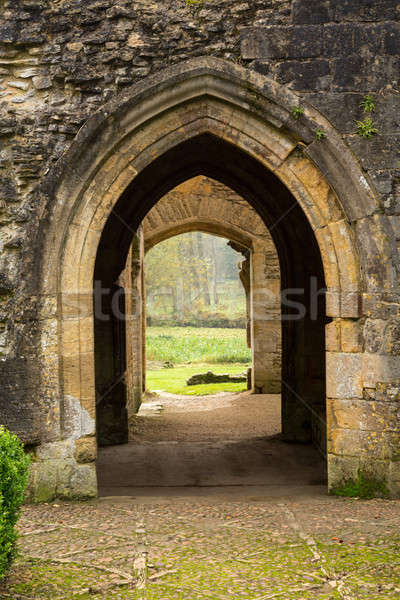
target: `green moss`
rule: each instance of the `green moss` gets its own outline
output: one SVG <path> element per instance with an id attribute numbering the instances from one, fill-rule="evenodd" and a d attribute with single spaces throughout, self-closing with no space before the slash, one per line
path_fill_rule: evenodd
<path id="1" fill-rule="evenodd" d="M 385 481 L 378 479 L 359 470 L 358 473 L 357 479 L 350 478 L 345 480 L 339 485 L 335 487 L 330 492 L 335 495 L 349 497 L 357 497 L 367 499 L 382 497 L 386 498 L 390 496 Z"/>

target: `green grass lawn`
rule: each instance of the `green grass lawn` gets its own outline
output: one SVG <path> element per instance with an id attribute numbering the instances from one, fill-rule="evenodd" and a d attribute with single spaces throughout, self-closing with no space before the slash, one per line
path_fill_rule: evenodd
<path id="1" fill-rule="evenodd" d="M 150 361 L 169 361 L 176 365 L 199 362 L 212 364 L 231 363 L 239 363 L 248 364 L 251 360 L 251 352 L 247 346 L 245 329 L 196 328 L 192 327 L 172 327 L 168 328 L 154 327 L 147 327 L 146 357 Z"/>
<path id="2" fill-rule="evenodd" d="M 251 353 L 246 343 L 246 331 L 242 329 L 233 329 L 178 327 L 165 328 L 155 327 L 147 327 L 147 333 L 146 352 L 148 361 L 161 363 L 169 361 L 173 364 L 174 368 L 167 368 L 147 369 L 146 380 L 147 389 L 165 391 L 171 393 L 189 395 L 204 395 L 217 393 L 222 391 L 235 392 L 244 391 L 247 387 L 246 382 L 236 383 L 205 384 L 193 386 L 187 386 L 186 381 L 191 375 L 211 371 L 218 374 L 228 373 L 233 374 L 243 373 L 251 363 Z"/>
<path id="3" fill-rule="evenodd" d="M 233 374 L 239 374 L 246 371 L 247 366 L 242 364 L 199 364 L 194 365 L 177 367 L 168 369 L 164 368 L 156 370 L 147 370 L 146 379 L 146 386 L 148 390 L 155 391 L 163 391 L 175 394 L 184 395 L 207 395 L 222 392 L 238 392 L 246 390 L 247 386 L 246 382 L 238 383 L 218 383 L 187 386 L 185 381 L 194 374 L 206 372 L 211 370 L 215 373 L 222 374 L 226 373 Z"/>

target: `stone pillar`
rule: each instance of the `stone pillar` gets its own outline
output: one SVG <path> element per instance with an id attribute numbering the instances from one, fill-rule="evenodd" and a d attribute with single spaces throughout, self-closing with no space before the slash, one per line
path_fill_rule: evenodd
<path id="1" fill-rule="evenodd" d="M 333 492 L 351 490 L 359 496 L 366 488 L 374 495 L 399 497 L 400 492 L 400 434 L 398 422 L 400 407 L 400 363 L 399 354 L 400 320 L 394 316 L 388 319 L 387 305 L 378 303 L 366 319 L 336 318 L 327 327 L 327 412 L 329 489 Z"/>
<path id="2" fill-rule="evenodd" d="M 281 330 L 280 307 L 280 284 L 279 271 L 274 273 L 269 261 L 271 255 L 268 241 L 260 240 L 255 240 L 251 260 L 252 264 L 251 275 L 251 311 L 253 370 L 253 388 L 256 393 L 278 394 L 281 390 Z"/>
<path id="3" fill-rule="evenodd" d="M 246 334 L 247 346 L 251 348 L 251 284 L 251 266 L 250 251 L 246 249 L 246 250 L 242 252 L 245 258 L 239 265 L 239 277 L 242 284 L 245 292 L 246 302 Z M 234 247 L 231 242 L 230 244 L 233 248 Z"/>
<path id="4" fill-rule="evenodd" d="M 140 228 L 134 237 L 127 261 L 127 266 L 124 273 L 124 279 L 126 287 L 126 314 L 127 334 L 126 338 L 127 350 L 126 380 L 127 386 L 127 410 L 128 416 L 129 438 L 133 437 L 133 423 L 141 404 L 144 384 L 144 359 L 145 343 L 143 325 L 144 282 L 143 277 L 144 253 L 143 236 L 142 229 Z"/>
<path id="5" fill-rule="evenodd" d="M 41 347 L 46 351 L 42 357 L 41 369 L 49 388 L 41 388 L 41 394 L 46 407 L 45 423 L 51 427 L 51 435 L 42 433 L 41 444 L 36 446 L 37 440 L 24 440 L 30 448 L 31 460 L 30 476 L 27 493 L 27 499 L 34 502 L 50 501 L 57 497 L 72 498 L 91 498 L 97 495 L 97 483 L 95 462 L 97 453 L 93 390 L 94 392 L 94 373 L 93 354 L 86 353 L 86 348 L 80 348 L 78 343 L 79 331 L 83 332 L 86 343 L 90 345 L 93 340 L 93 320 L 84 316 L 92 312 L 93 298 L 92 289 L 79 293 L 65 293 L 60 296 L 58 306 L 55 298 L 40 298 L 41 314 L 47 318 L 42 321 Z M 57 361 L 62 361 L 64 367 L 71 376 L 69 381 L 57 381 Z M 64 319 L 58 322 L 48 318 L 49 311 L 53 316 L 62 308 Z M 83 353 L 85 365 L 93 378 L 83 376 L 80 351 Z M 57 407 L 49 405 L 47 395 L 51 389 L 54 398 L 58 400 Z M 61 344 L 59 337 L 60 329 L 63 334 Z"/>

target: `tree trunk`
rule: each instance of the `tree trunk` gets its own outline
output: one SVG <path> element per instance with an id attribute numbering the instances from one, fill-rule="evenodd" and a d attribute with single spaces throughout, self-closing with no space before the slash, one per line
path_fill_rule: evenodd
<path id="1" fill-rule="evenodd" d="M 217 272 L 217 257 L 216 252 L 215 241 L 214 236 L 211 240 L 212 259 L 213 265 L 213 296 L 214 304 L 218 306 L 219 300 L 218 296 L 217 277 L 218 273 Z"/>
<path id="2" fill-rule="evenodd" d="M 196 236 L 197 240 L 197 244 L 198 256 L 200 260 L 201 264 L 204 268 L 200 276 L 201 287 L 201 291 L 203 300 L 206 305 L 210 306 L 211 302 L 208 284 L 208 275 L 207 270 L 205 267 L 205 256 L 203 234 L 198 232 Z"/>

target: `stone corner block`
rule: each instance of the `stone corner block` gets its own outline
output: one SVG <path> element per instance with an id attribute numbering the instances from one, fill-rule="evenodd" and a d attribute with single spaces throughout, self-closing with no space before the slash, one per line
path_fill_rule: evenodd
<path id="1" fill-rule="evenodd" d="M 362 351 L 362 333 L 360 324 L 358 321 L 347 319 L 343 319 L 341 322 L 341 348 L 343 352 L 350 353 L 358 353 Z"/>
<path id="2" fill-rule="evenodd" d="M 326 340 L 326 348 L 328 352 L 339 352 L 341 349 L 340 324 L 340 320 L 336 319 L 331 322 L 327 324 L 325 328 Z"/>
<path id="3" fill-rule="evenodd" d="M 95 464 L 80 465 L 76 466 L 72 474 L 70 482 L 70 497 L 72 498 L 87 499 L 97 497 L 97 477 Z"/>
<path id="4" fill-rule="evenodd" d="M 365 388 L 375 388 L 378 383 L 388 383 L 397 382 L 400 378 L 400 356 L 371 353 L 363 353 L 362 370 L 362 376 Z"/>
<path id="5" fill-rule="evenodd" d="M 331 352 L 327 352 L 326 359 L 327 396 L 331 398 L 348 398 L 355 397 L 362 398 L 362 354 L 358 353 Z"/>
<path id="6" fill-rule="evenodd" d="M 359 458 L 355 457 L 339 456 L 332 454 L 328 454 L 327 460 L 328 466 L 328 490 L 332 493 L 346 481 L 351 479 L 355 480 L 358 475 L 360 465 Z"/>
<path id="7" fill-rule="evenodd" d="M 89 437 L 85 437 L 75 440 L 74 457 L 76 462 L 80 464 L 85 463 L 90 463 L 95 461 L 97 456 L 97 447 L 96 438 L 93 436 Z"/>

